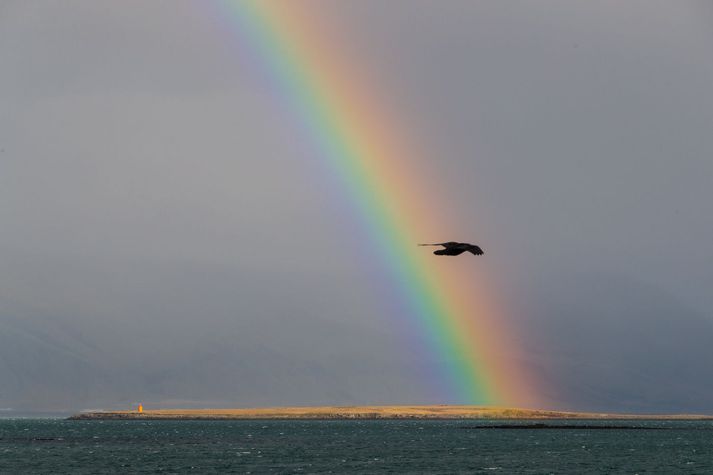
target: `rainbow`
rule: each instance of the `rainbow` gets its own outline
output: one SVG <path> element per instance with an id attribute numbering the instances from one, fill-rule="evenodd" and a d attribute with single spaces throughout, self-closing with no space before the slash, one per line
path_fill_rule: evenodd
<path id="1" fill-rule="evenodd" d="M 326 166 L 335 176 L 375 247 L 406 314 L 427 341 L 434 361 L 440 362 L 445 380 L 451 389 L 447 402 L 485 405 L 532 404 L 536 399 L 532 385 L 513 350 L 518 346 L 514 329 L 508 328 L 501 307 L 469 259 L 438 259 L 425 249 L 415 247 L 416 240 L 431 239 L 437 234 L 449 241 L 457 230 L 456 221 L 442 212 L 454 208 L 437 203 L 438 184 L 424 180 L 425 176 L 408 166 L 410 157 L 418 156 L 419 152 L 397 125 L 404 122 L 394 120 L 375 97 L 353 56 L 341 51 L 334 51 L 324 32 L 325 22 L 321 22 L 300 2 L 259 0 L 219 0 L 221 15 L 227 19 L 242 45 L 250 50 L 277 94 L 302 128 Z"/>

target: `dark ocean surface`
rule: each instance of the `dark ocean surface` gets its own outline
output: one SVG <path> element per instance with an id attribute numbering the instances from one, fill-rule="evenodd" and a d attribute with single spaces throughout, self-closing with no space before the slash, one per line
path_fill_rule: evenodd
<path id="1" fill-rule="evenodd" d="M 535 474 L 558 473 L 713 473 L 713 422 L 669 421 L 546 421 L 544 424 L 617 426 L 604 430 L 591 427 L 549 429 L 540 427 L 510 428 L 482 428 L 486 426 L 534 424 L 520 421 L 298 421 L 70 421 L 58 419 L 0 419 L 0 474 L 45 473 L 100 474 L 115 473 L 407 473 L 530 473 Z"/>

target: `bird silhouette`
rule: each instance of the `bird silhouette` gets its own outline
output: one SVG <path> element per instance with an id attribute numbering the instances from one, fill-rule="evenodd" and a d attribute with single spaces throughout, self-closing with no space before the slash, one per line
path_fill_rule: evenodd
<path id="1" fill-rule="evenodd" d="M 451 242 L 444 242 L 446 243 L 424 244 L 418 244 L 418 246 L 442 246 L 445 248 L 434 251 L 433 254 L 438 255 L 456 256 L 465 252 L 469 252 L 477 256 L 485 254 L 484 252 L 479 246 L 467 243 Z"/>

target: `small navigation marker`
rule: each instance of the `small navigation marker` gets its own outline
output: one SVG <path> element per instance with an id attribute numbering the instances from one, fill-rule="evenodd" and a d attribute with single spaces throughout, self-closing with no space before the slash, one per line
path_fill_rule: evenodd
<path id="1" fill-rule="evenodd" d="M 137 409 L 138 413 L 143 413 L 143 406 L 140 402 Z"/>

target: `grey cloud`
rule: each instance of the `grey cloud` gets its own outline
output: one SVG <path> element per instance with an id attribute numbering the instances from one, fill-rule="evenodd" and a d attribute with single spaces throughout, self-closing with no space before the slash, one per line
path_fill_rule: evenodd
<path id="1" fill-rule="evenodd" d="M 0 380 L 0 407 L 71 410 L 88 407 L 122 407 L 139 399 L 156 404 L 224 405 L 449 402 L 415 329 L 390 310 L 384 277 L 349 206 L 280 99 L 265 85 L 228 25 L 200 1 L 104 2 L 76 0 L 45 2 L 7 1 L 0 4 L 0 185 Z M 462 219 L 451 232 L 483 244 L 496 286 L 513 310 L 507 318 L 527 336 L 527 367 L 545 384 L 552 407 L 661 411 L 713 411 L 706 367 L 713 303 L 712 135 L 713 112 L 710 7 L 704 2 L 512 2 L 500 1 L 305 2 L 329 22 L 334 47 L 352 51 L 377 89 L 372 91 L 422 152 L 408 163 L 444 187 Z"/>

